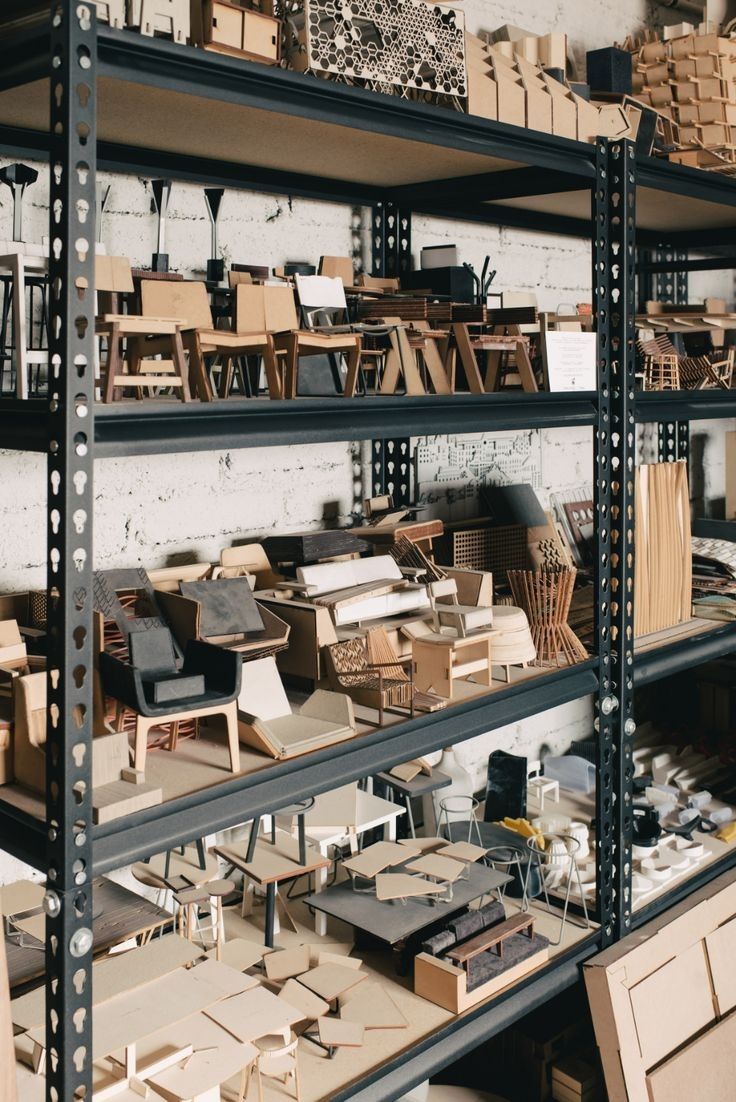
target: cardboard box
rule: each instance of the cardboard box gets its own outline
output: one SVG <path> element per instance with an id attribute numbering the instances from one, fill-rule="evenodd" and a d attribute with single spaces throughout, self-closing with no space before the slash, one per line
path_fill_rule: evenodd
<path id="1" fill-rule="evenodd" d="M 733 959 L 736 907 L 736 873 L 730 871 L 641 929 L 584 964 L 585 981 L 610 1102 L 653 1102 L 650 1092 L 651 1073 L 700 1034 L 717 1024 L 721 1003 L 729 1007 L 734 996 Z M 655 1100 L 665 1102 L 665 1094 Z"/>
<path id="2" fill-rule="evenodd" d="M 259 61 L 269 64 L 277 64 L 280 58 L 281 26 L 280 19 L 241 7 L 229 0 L 191 0 L 192 40 L 194 44 L 212 51 Z"/>

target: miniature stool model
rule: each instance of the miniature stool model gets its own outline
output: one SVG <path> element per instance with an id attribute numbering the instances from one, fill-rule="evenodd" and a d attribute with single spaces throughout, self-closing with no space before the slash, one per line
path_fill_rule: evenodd
<path id="1" fill-rule="evenodd" d="M 175 388 L 184 402 L 191 401 L 187 366 L 182 337 L 183 320 L 174 319 L 143 318 L 125 315 L 104 315 L 96 324 L 95 331 L 97 336 L 104 337 L 107 343 L 107 358 L 104 371 L 103 403 L 110 403 L 116 400 L 117 392 L 130 387 L 139 390 L 169 387 Z M 142 360 L 141 349 L 145 352 L 141 342 L 145 337 L 168 338 L 171 342 L 171 356 L 174 368 L 173 372 L 157 372 L 141 371 Z M 132 347 L 129 353 L 130 373 L 122 373 L 122 343 L 126 338 Z"/>
<path id="2" fill-rule="evenodd" d="M 528 619 L 524 611 L 514 606 L 493 606 L 494 631 L 493 636 L 493 664 L 504 669 L 506 682 L 510 683 L 510 667 L 519 665 L 525 669 L 528 664 L 535 661 L 537 654 Z"/>
<path id="3" fill-rule="evenodd" d="M 213 880 L 199 887 L 194 886 L 180 890 L 174 894 L 174 901 L 179 907 L 178 920 L 178 933 L 190 941 L 201 940 L 204 946 L 203 934 L 210 932 L 214 944 L 216 959 L 221 961 L 221 951 L 225 941 L 224 917 L 222 899 L 235 891 L 235 884 L 229 880 Z M 203 928 L 199 921 L 198 911 L 200 904 L 209 904 L 211 918 L 210 923 Z"/>
<path id="4" fill-rule="evenodd" d="M 544 812 L 544 805 L 545 797 L 549 794 L 555 803 L 559 803 L 559 781 L 543 777 L 541 770 L 542 766 L 540 761 L 529 762 L 527 769 L 527 786 L 528 798 L 533 800 L 540 812 Z"/>
<path id="5" fill-rule="evenodd" d="M 473 676 L 477 683 L 490 687 L 492 682 L 492 632 L 481 632 L 463 637 L 454 637 L 429 630 L 416 632 L 417 625 L 410 625 L 412 642 L 412 661 L 415 687 L 421 692 L 432 691 L 450 700 L 455 698 L 455 681 Z M 407 628 L 402 628 L 403 634 L 409 634 Z"/>

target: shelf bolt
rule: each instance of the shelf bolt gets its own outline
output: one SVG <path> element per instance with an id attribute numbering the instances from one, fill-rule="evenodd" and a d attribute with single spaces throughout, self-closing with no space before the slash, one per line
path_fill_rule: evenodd
<path id="1" fill-rule="evenodd" d="M 51 827 L 48 831 L 48 840 L 53 843 L 57 840 L 58 834 L 56 827 Z"/>
<path id="2" fill-rule="evenodd" d="M 57 893 L 53 891 L 46 891 L 43 900 L 43 908 L 45 912 L 49 917 L 54 918 L 60 914 L 61 908 L 61 902 Z"/>
<path id="3" fill-rule="evenodd" d="M 618 707 L 618 699 L 614 696 L 606 696 L 601 702 L 601 712 L 606 716 L 610 716 Z"/>
<path id="4" fill-rule="evenodd" d="M 92 949 L 93 939 L 92 931 L 86 927 L 82 927 L 75 932 L 70 940 L 69 946 L 69 950 L 72 956 L 76 958 L 80 958 L 84 956 Z"/>
<path id="5" fill-rule="evenodd" d="M 624 727 L 624 733 L 628 736 L 633 736 L 636 731 L 636 722 L 631 718 L 626 721 Z"/>

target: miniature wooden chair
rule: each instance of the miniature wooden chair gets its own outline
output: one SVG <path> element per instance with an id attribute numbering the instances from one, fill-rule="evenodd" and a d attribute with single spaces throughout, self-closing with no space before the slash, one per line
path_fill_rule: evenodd
<path id="1" fill-rule="evenodd" d="M 192 387 L 204 402 L 213 399 L 213 388 L 206 369 L 206 357 L 217 357 L 221 364 L 220 397 L 228 397 L 233 376 L 232 361 L 240 357 L 257 354 L 262 355 L 265 363 L 270 396 L 274 398 L 282 397 L 276 369 L 273 342 L 268 332 L 250 330 L 242 333 L 215 329 L 205 283 L 199 282 L 155 280 L 143 280 L 140 285 L 141 309 L 144 316 L 182 318 L 182 340 L 190 356 L 190 375 Z"/>
<path id="2" fill-rule="evenodd" d="M 542 766 L 540 761 L 528 762 L 527 771 L 527 788 L 528 798 L 534 801 L 540 812 L 544 811 L 545 796 L 550 795 L 554 802 L 559 803 L 559 782 L 546 777 L 542 774 Z"/>
<path id="3" fill-rule="evenodd" d="M 301 1102 L 301 1097 L 298 1062 L 298 1039 L 293 1033 L 288 1043 L 284 1045 L 282 1037 L 266 1036 L 256 1042 L 259 1054 L 255 1062 L 259 1102 L 263 1102 L 263 1092 L 262 1077 L 277 1079 L 287 1085 L 293 1079 L 297 1102 Z M 244 1070 L 241 1081 L 238 1102 L 243 1102 L 248 1093 L 253 1065 L 251 1064 Z"/>
<path id="4" fill-rule="evenodd" d="M 437 633 L 449 628 L 459 637 L 464 639 L 475 632 L 486 632 L 493 627 L 493 613 L 491 607 L 483 606 L 459 605 L 458 600 L 456 579 L 448 577 L 432 581 L 427 585 L 433 614 L 434 629 Z"/>
<path id="5" fill-rule="evenodd" d="M 348 326 L 342 326 L 335 318 L 346 316 L 347 305 L 342 281 L 337 277 L 333 279 L 323 276 L 297 276 L 295 281 L 305 327 L 300 329 L 295 305 L 293 308 L 293 324 L 289 326 L 290 332 L 277 340 L 277 346 L 286 351 L 285 398 L 296 398 L 298 390 L 298 364 L 301 357 L 324 354 L 346 356 L 347 371 L 342 390 L 343 397 L 353 397 L 356 391 L 362 348 L 362 337 Z M 336 380 L 336 391 L 340 387 Z"/>
<path id="6" fill-rule="evenodd" d="M 108 23 L 111 27 L 120 28 L 124 28 L 126 24 L 125 0 L 96 0 L 97 15 L 98 21 Z"/>
<path id="7" fill-rule="evenodd" d="M 370 662 L 367 637 L 358 637 L 334 644 L 326 648 L 326 662 L 330 687 L 337 692 L 345 692 L 357 703 L 378 710 L 378 726 L 383 726 L 384 710 L 391 708 L 408 708 L 412 717 L 414 713 L 414 689 L 410 658 L 401 659 L 397 657 L 387 662 Z M 376 629 L 376 634 L 380 631 L 384 637 L 386 648 L 391 646 L 383 629 Z"/>

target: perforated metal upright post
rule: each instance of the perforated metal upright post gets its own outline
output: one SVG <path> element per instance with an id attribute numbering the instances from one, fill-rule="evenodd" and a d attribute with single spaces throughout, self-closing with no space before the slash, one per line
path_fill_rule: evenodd
<path id="1" fill-rule="evenodd" d="M 395 204 L 384 202 L 372 207 L 372 271 L 375 276 L 398 277 L 411 269 L 411 213 L 407 210 L 399 210 Z M 407 437 L 375 440 L 372 445 L 372 494 L 377 495 L 391 493 L 395 506 L 410 505 L 412 498 L 411 473 L 411 439 Z"/>
<path id="2" fill-rule="evenodd" d="M 594 228 L 593 281 L 598 337 L 599 404 L 596 457 L 596 503 L 598 530 L 596 633 L 599 649 L 599 694 L 596 704 L 599 754 L 597 794 L 599 915 L 605 944 L 627 933 L 631 920 L 632 763 L 634 638 L 633 633 L 634 570 L 635 400 L 634 317 L 635 291 L 635 152 L 631 142 L 599 140 L 597 147 L 597 177 L 593 203 Z"/>
<path id="3" fill-rule="evenodd" d="M 411 245 L 411 212 L 407 209 L 399 209 L 394 203 L 384 202 L 375 205 L 372 209 L 372 275 L 391 278 L 398 277 L 412 269 Z"/>
<path id="4" fill-rule="evenodd" d="M 50 285 L 48 447 L 48 647 L 46 772 L 48 852 L 46 982 L 47 1100 L 66 1102 L 91 1095 L 92 884 L 91 877 L 93 670 L 92 590 L 95 210 L 96 140 L 95 109 L 96 55 L 96 6 L 79 0 L 54 0 L 51 6 Z"/>

